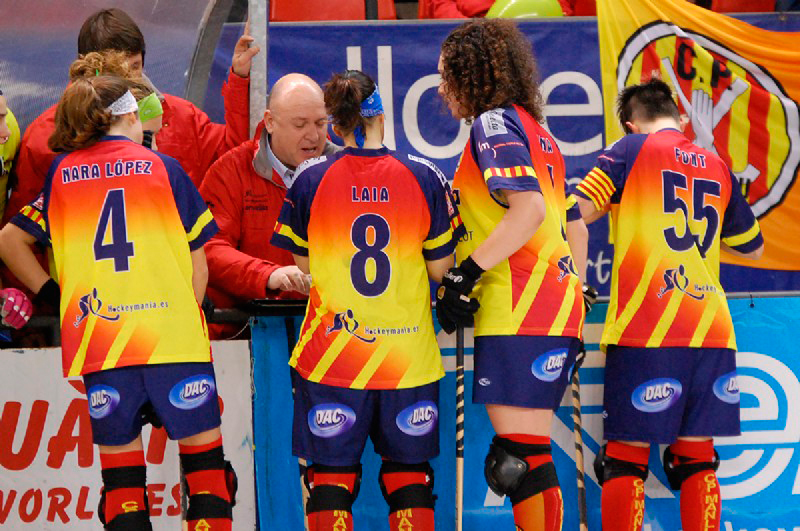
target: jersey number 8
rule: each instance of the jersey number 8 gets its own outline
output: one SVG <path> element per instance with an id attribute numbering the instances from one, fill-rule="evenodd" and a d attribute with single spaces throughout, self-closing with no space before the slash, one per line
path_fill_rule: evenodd
<path id="1" fill-rule="evenodd" d="M 93 245 L 95 260 L 113 259 L 115 272 L 129 271 L 129 260 L 134 254 L 134 244 L 127 239 L 126 213 L 124 189 L 112 189 L 107 192 L 103 205 L 97 227 Z M 109 224 L 111 228 L 110 241 L 106 243 Z"/>
<path id="2" fill-rule="evenodd" d="M 350 265 L 350 276 L 352 285 L 358 293 L 366 297 L 374 297 L 380 295 L 387 289 L 391 276 L 391 263 L 388 256 L 383 250 L 388 246 L 390 239 L 390 228 L 388 223 L 381 215 L 371 213 L 359 215 L 351 226 L 351 240 L 354 246 L 358 251 L 353 255 Z M 374 278 L 371 282 L 367 277 L 367 267 L 371 260 L 374 264 L 375 272 Z"/>

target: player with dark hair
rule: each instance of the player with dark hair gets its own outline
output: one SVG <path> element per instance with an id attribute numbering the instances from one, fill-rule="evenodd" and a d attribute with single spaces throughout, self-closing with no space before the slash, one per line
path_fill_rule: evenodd
<path id="1" fill-rule="evenodd" d="M 231 530 L 236 475 L 223 455 L 218 398 L 205 320 L 199 306 L 205 291 L 207 273 L 203 245 L 217 229 L 212 217 L 190 179 L 175 160 L 140 146 L 144 134 L 129 81 L 117 77 L 100 76 L 74 81 L 64 93 L 56 111 L 56 128 L 48 143 L 58 154 L 39 199 L 22 209 L 0 233 L 0 255 L 19 279 L 41 299 L 60 309 L 64 376 L 83 376 L 89 403 L 93 440 L 99 446 L 103 488 L 98 514 L 106 529 L 116 531 L 151 530 L 146 491 L 146 475 L 141 430 L 145 421 L 163 424 L 169 437 L 179 441 L 181 466 L 187 478 L 189 501 L 187 517 L 191 531 Z M 58 283 L 39 266 L 30 246 L 35 242 L 52 246 Z"/>
<path id="2" fill-rule="evenodd" d="M 604 414 L 605 445 L 595 460 L 595 470 L 602 487 L 602 519 L 604 529 L 640 531 L 644 515 L 644 487 L 651 444 L 669 444 L 664 454 L 664 466 L 671 488 L 680 490 L 681 518 L 684 531 L 720 529 L 720 491 L 715 472 L 719 462 L 711 437 L 739 435 L 740 426 L 734 331 L 724 292 L 719 281 L 719 249 L 743 257 L 757 259 L 763 251 L 763 240 L 757 221 L 741 193 L 740 184 L 719 156 L 693 144 L 680 132 L 679 115 L 669 86 L 658 79 L 625 88 L 618 98 L 618 113 L 622 127 L 629 133 L 605 151 L 574 193 L 585 221 L 594 221 L 610 210 L 614 253 L 610 303 L 600 346 L 606 351 Z"/>
<path id="3" fill-rule="evenodd" d="M 307 312 L 291 361 L 295 391 L 293 453 L 312 462 L 305 476 L 311 493 L 306 508 L 311 530 L 352 530 L 352 504 L 357 495 L 361 476 L 360 458 L 368 435 L 383 460 L 378 481 L 389 507 L 390 530 L 434 530 L 433 473 L 428 461 L 438 454 L 438 381 L 444 374 L 433 326 L 427 277 L 440 282 L 443 273 L 453 264 L 452 253 L 464 230 L 443 174 L 428 160 L 391 151 L 383 146 L 384 113 L 376 83 L 362 72 L 350 70 L 333 76 L 325 87 L 324 100 L 337 134 L 343 138 L 346 148 L 339 153 L 306 161 L 299 167 L 295 182 L 288 191 L 271 243 L 292 252 L 299 268 L 313 277 Z"/>
<path id="4" fill-rule="evenodd" d="M 458 325 L 470 325 L 471 318 L 461 319 L 478 305 L 464 299 L 474 295 L 481 306 L 475 315 L 474 372 L 473 401 L 484 404 L 496 433 L 486 458 L 485 474 L 492 491 L 510 497 L 518 529 L 561 530 L 564 504 L 551 455 L 550 436 L 553 411 L 558 408 L 578 354 L 585 310 L 578 271 L 585 271 L 587 231 L 576 208 L 567 211 L 564 162 L 554 138 L 541 126 L 543 102 L 536 81 L 536 65 L 530 44 L 511 20 L 471 20 L 453 31 L 443 42 L 439 64 L 442 81 L 439 91 L 454 117 L 473 121 L 471 133 L 455 175 L 454 188 L 458 191 L 462 216 L 470 237 L 461 240 L 456 251 L 461 264 L 447 272 L 437 296 L 437 314 L 444 330 L 451 333 Z M 573 254 L 569 247 L 584 249 L 583 255 Z"/>

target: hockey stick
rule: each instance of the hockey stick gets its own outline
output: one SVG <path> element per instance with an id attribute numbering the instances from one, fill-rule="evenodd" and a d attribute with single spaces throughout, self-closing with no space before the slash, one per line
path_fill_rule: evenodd
<path id="1" fill-rule="evenodd" d="M 573 372 L 571 383 L 571 391 L 572 395 L 574 432 L 575 442 L 575 458 L 578 494 L 578 503 L 580 531 L 588 531 L 588 521 L 586 496 L 583 447 L 580 393 L 580 388 L 579 367 L 576 366 Z M 581 341 L 579 357 L 582 354 L 585 358 L 585 347 Z"/>
<path id="2" fill-rule="evenodd" d="M 298 461 L 300 477 L 301 489 L 303 501 L 303 515 L 305 531 L 310 531 L 310 530 L 306 508 L 308 504 L 310 493 L 305 481 L 305 474 L 308 465 L 306 459 L 302 458 L 298 458 Z"/>
<path id="3" fill-rule="evenodd" d="M 464 328 L 459 326 L 456 332 L 456 488 L 456 524 L 455 531 L 462 531 L 463 521 L 463 498 L 464 476 L 464 414 L 465 410 L 464 389 Z"/>

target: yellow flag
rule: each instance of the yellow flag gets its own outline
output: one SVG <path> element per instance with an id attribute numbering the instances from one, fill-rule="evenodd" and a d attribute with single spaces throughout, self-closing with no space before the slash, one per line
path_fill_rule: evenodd
<path id="1" fill-rule="evenodd" d="M 694 143 L 717 152 L 738 177 L 743 193 L 759 220 L 766 241 L 764 258 L 756 262 L 725 257 L 727 262 L 770 269 L 800 270 L 800 185 L 796 184 L 800 157 L 800 34 L 763 30 L 729 17 L 703 9 L 685 0 L 597 0 L 600 49 L 607 139 L 610 143 L 624 134 L 616 119 L 615 98 L 622 87 L 648 80 L 655 75 L 670 84 L 677 94 L 679 107 L 690 119 L 684 134 Z"/>

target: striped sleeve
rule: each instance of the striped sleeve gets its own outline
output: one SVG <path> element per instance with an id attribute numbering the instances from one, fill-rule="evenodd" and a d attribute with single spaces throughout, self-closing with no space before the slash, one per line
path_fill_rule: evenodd
<path id="1" fill-rule="evenodd" d="M 598 158 L 596 164 L 576 187 L 573 192 L 576 196 L 591 200 L 595 207 L 599 211 L 605 210 L 609 203 L 619 203 L 629 171 L 639 154 L 648 135 L 642 134 L 629 134 L 607 148 Z"/>
<path id="2" fill-rule="evenodd" d="M 591 200 L 597 210 L 604 210 L 606 206 L 610 203 L 611 198 L 616 191 L 614 184 L 610 177 L 599 167 L 595 166 L 577 186 L 576 191 L 578 196 Z"/>
<path id="3" fill-rule="evenodd" d="M 50 240 L 48 230 L 46 215 L 44 209 L 44 197 L 41 193 L 34 201 L 24 207 L 16 214 L 12 218 L 10 222 L 35 238 L 40 243 L 46 246 L 50 246 Z"/>
<path id="4" fill-rule="evenodd" d="M 506 207 L 503 190 L 518 191 L 541 191 L 530 152 L 529 141 L 517 112 L 512 108 L 485 111 L 473 124 L 471 131 L 471 148 L 476 162 L 493 197 Z"/>

